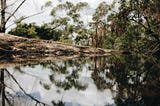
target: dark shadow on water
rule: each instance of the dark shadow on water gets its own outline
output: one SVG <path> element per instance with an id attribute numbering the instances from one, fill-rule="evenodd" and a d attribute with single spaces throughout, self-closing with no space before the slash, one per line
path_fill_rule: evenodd
<path id="1" fill-rule="evenodd" d="M 109 58 L 110 67 L 109 65 L 110 72 L 105 75 L 109 76 L 113 76 L 117 84 L 117 94 L 115 98 L 115 103 L 116 101 L 117 106 L 160 106 L 160 62 L 159 57 L 153 56 L 148 56 L 141 54 L 137 54 L 135 55 L 128 55 L 114 56 Z"/>

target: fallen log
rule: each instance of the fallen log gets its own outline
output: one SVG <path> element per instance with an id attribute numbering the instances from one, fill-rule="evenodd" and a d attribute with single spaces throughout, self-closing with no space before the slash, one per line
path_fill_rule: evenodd
<path id="1" fill-rule="evenodd" d="M 121 51 L 110 50 L 99 48 L 88 47 L 82 46 L 77 46 L 69 44 L 64 44 L 64 43 L 47 40 L 30 39 L 16 36 L 2 33 L 0 33 L 0 69 L 9 67 L 13 67 L 23 65 L 29 65 L 43 63 L 53 62 L 59 60 L 66 60 L 74 58 L 83 57 L 88 57 L 103 56 L 110 55 L 113 53 L 121 53 Z"/>
<path id="2" fill-rule="evenodd" d="M 94 55 L 99 54 L 104 55 L 110 53 L 121 53 L 121 51 L 111 50 L 104 49 L 100 48 L 89 47 L 83 46 L 77 46 L 69 44 L 61 43 L 62 42 L 57 42 L 49 40 L 48 40 L 30 39 L 16 36 L 2 33 L 0 33 L 0 48 L 1 54 L 19 54 L 17 55 L 26 54 L 30 55 L 33 54 L 51 54 L 56 56 L 73 55 L 77 54 L 82 56 L 86 56 L 96 54 Z"/>

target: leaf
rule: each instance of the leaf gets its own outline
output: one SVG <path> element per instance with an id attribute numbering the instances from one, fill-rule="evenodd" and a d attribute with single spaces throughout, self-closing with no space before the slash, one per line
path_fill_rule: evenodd
<path id="1" fill-rule="evenodd" d="M 51 7 L 52 6 L 52 2 L 51 1 L 47 1 L 45 4 L 45 7 Z"/>
<path id="2" fill-rule="evenodd" d="M 50 14 L 50 15 L 55 16 L 56 10 L 54 9 L 53 8 Z"/>

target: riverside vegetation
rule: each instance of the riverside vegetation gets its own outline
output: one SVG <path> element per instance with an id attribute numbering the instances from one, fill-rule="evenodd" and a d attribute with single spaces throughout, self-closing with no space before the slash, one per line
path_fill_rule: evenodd
<path id="1" fill-rule="evenodd" d="M 73 3 L 68 1 L 59 3 L 57 6 L 53 6 L 51 1 L 48 2 L 41 8 L 50 10 L 50 16 L 53 18 L 48 22 L 38 26 L 37 23 L 25 23 L 24 20 L 30 16 L 23 16 L 14 20 L 15 27 L 6 32 L 7 27 L 6 24 L 27 0 L 22 0 L 16 9 L 9 14 L 8 15 L 7 0 L 1 0 L 1 4 L 0 47 L 0 90 L 2 105 L 8 104 L 11 106 L 17 106 L 18 103 L 25 106 L 29 103 L 34 106 L 42 105 L 57 106 L 64 106 L 70 104 L 84 105 L 84 101 L 89 100 L 85 105 L 91 103 L 91 105 L 126 106 L 159 106 L 160 88 L 160 6 L 160 0 L 115 0 L 110 4 L 103 2 L 99 4 L 92 15 L 92 19 L 88 22 L 82 18 L 85 12 L 90 9 L 89 4 L 86 2 Z M 33 89 L 31 81 L 27 88 L 21 86 L 27 84 L 22 81 L 27 81 L 35 78 L 37 82 L 35 86 L 39 88 L 29 94 L 26 89 Z M 76 92 L 74 100 L 68 100 L 73 97 L 67 95 L 67 92 L 73 94 L 72 90 Z M 102 96 L 100 104 L 97 103 L 94 97 L 96 92 L 96 97 Z M 81 97 L 83 92 L 86 96 L 89 90 L 90 96 L 87 97 L 94 99 L 91 100 L 84 96 L 85 100 Z M 36 93 L 37 98 L 30 94 Z M 19 86 L 13 87 L 9 87 L 14 84 Z M 37 93 L 37 90 L 41 94 L 40 97 Z M 76 98 L 79 93 L 81 98 Z M 11 83 L 7 83 L 10 78 Z M 15 92 L 10 92 L 10 88 Z M 49 91 L 53 93 L 43 93 Z M 48 80 L 44 80 L 43 78 L 48 78 Z M 19 96 L 21 99 L 16 100 Z M 63 97 L 57 99 L 61 95 Z M 112 98 L 108 100 L 109 97 L 113 97 Z M 22 101 L 25 100 L 26 104 Z"/>

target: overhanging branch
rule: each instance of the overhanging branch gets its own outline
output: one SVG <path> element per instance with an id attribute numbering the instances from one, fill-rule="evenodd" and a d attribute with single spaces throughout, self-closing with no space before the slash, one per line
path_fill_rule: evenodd
<path id="1" fill-rule="evenodd" d="M 20 21 L 22 21 L 29 18 L 36 16 L 45 12 L 43 10 L 42 12 L 36 13 L 29 16 L 23 17 L 24 18 Z M 16 23 L 13 23 L 9 25 L 5 28 L 7 29 Z"/>
<path id="2" fill-rule="evenodd" d="M 138 20 L 130 19 L 132 21 L 142 26 L 143 28 L 148 29 L 145 25 L 140 22 L 136 21 Z"/>
<path id="3" fill-rule="evenodd" d="M 14 16 L 14 15 L 18 10 L 26 1 L 27 0 L 23 0 L 14 11 L 6 20 L 6 24 L 7 23 L 9 19 L 13 16 Z"/>
<path id="4" fill-rule="evenodd" d="M 19 0 L 16 0 L 15 2 L 9 5 L 4 8 L 5 9 L 16 4 Z"/>

